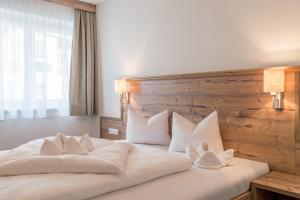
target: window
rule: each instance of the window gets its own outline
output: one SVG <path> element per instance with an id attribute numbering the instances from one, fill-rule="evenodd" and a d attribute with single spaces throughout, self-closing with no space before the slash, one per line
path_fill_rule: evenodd
<path id="1" fill-rule="evenodd" d="M 27 118 L 37 118 L 53 116 L 65 116 L 69 115 L 69 81 L 74 15 L 74 9 L 38 0 L 1 0 L 0 7 L 0 120 L 8 119 Z"/>

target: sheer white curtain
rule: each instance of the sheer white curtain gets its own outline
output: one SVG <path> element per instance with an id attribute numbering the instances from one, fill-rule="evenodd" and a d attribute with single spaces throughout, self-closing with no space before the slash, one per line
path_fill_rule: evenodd
<path id="1" fill-rule="evenodd" d="M 69 80 L 72 42 L 74 19 L 74 9 L 39 0 L 0 0 L 0 120 L 8 119 L 29 118 L 39 118 L 53 116 L 64 116 L 69 115 Z"/>

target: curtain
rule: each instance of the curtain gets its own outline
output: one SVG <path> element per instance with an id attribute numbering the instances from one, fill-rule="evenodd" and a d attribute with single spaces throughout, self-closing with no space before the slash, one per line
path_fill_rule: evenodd
<path id="1" fill-rule="evenodd" d="M 54 4 L 39 0 L 1 0 L 0 7 L 0 120 L 22 118 L 39 118 L 53 116 L 64 116 L 69 115 L 69 80 L 74 20 L 74 9 L 67 7 Z"/>
<path id="2" fill-rule="evenodd" d="M 70 114 L 75 116 L 88 115 L 93 115 L 98 114 L 98 95 L 97 58 L 97 51 L 96 47 L 97 43 L 96 32 L 96 14 L 85 11 L 79 10 L 75 10 L 75 18 L 74 33 L 72 53 L 71 71 L 70 86 Z"/>

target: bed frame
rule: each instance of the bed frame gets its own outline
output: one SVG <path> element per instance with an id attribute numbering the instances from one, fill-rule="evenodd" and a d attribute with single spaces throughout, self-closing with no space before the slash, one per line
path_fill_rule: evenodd
<path id="1" fill-rule="evenodd" d="M 128 78 L 127 82 L 130 89 L 130 94 L 128 102 L 125 96 L 121 96 L 121 111 L 122 115 L 121 119 L 117 119 L 101 117 L 101 137 L 117 139 L 125 138 L 125 130 L 128 107 L 149 117 L 157 113 L 168 109 L 170 112 L 170 123 L 172 115 L 171 112 L 176 112 L 191 120 L 196 123 L 205 117 L 213 111 L 217 110 L 219 114 L 220 131 L 225 149 L 234 148 L 236 156 L 259 161 L 268 162 L 272 170 L 294 174 L 300 174 L 300 142 L 299 119 L 299 99 L 300 91 L 299 83 L 300 81 L 299 68 L 295 67 L 286 70 L 286 77 L 284 99 L 284 110 L 280 112 L 275 111 L 272 107 L 272 95 L 263 92 L 263 69 L 190 74 L 149 77 Z M 107 128 L 118 128 L 121 133 L 120 137 L 113 137 L 108 134 Z M 239 200 L 250 199 L 250 192 L 241 195 L 233 200 Z"/>
<path id="2" fill-rule="evenodd" d="M 233 199 L 231 200 L 251 200 L 251 191 L 244 193 Z"/>

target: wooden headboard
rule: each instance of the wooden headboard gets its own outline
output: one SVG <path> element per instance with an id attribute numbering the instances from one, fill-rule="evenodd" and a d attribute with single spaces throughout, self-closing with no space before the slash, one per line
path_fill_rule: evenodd
<path id="1" fill-rule="evenodd" d="M 166 76 L 138 78 L 132 78 L 128 79 L 128 84 L 131 90 L 129 106 L 123 98 L 122 100 L 122 121 L 115 120 L 107 118 L 101 118 L 101 134 L 105 136 L 108 127 L 118 127 L 124 136 L 128 106 L 137 111 L 147 116 L 150 116 L 167 109 L 170 111 L 170 120 L 172 112 L 176 112 L 191 120 L 196 123 L 216 109 L 219 114 L 220 129 L 224 146 L 226 148 L 235 148 L 236 156 L 259 161 L 268 162 L 273 170 L 295 174 L 296 172 L 296 138 L 298 115 L 298 85 L 298 73 L 294 70 L 287 70 L 284 97 L 284 105 L 285 109 L 281 112 L 276 112 L 272 107 L 272 95 L 263 92 L 263 69 L 256 69 L 253 70 L 206 73 Z"/>

